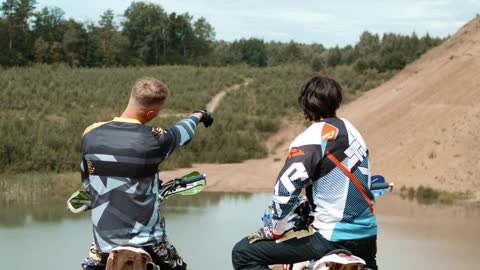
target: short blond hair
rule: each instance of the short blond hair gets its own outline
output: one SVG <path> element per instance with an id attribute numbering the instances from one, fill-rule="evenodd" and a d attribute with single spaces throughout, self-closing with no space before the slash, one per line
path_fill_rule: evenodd
<path id="1" fill-rule="evenodd" d="M 169 90 L 167 86 L 159 80 L 151 77 L 145 77 L 136 81 L 133 86 L 131 93 L 131 99 L 134 99 L 135 102 L 142 107 L 147 109 L 156 106 L 163 105 L 167 98 L 169 94 Z"/>

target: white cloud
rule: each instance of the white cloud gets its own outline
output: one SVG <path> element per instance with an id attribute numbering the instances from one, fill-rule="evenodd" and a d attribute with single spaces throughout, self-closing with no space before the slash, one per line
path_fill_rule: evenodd
<path id="1" fill-rule="evenodd" d="M 252 17 L 259 20 L 267 20 L 281 22 L 282 24 L 289 23 L 327 23 L 336 18 L 333 14 L 325 14 L 317 13 L 309 11 L 288 11 L 276 13 L 267 13 L 255 11 L 253 12 L 249 12 L 247 16 Z"/>

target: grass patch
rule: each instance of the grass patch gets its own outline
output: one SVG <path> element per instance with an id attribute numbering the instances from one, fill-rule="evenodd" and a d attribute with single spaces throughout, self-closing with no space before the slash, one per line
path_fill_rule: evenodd
<path id="1" fill-rule="evenodd" d="M 400 196 L 405 199 L 414 200 L 421 204 L 440 204 L 451 205 L 458 202 L 464 201 L 475 198 L 471 192 L 449 192 L 441 190 L 434 189 L 430 187 L 425 187 L 421 185 L 416 188 L 403 186 L 400 190 Z"/>
<path id="2" fill-rule="evenodd" d="M 249 85 L 227 93 L 214 114 L 215 124 L 207 130 L 200 128 L 191 144 L 172 156 L 162 169 L 189 167 L 193 162 L 212 163 L 222 163 L 241 162 L 247 159 L 267 157 L 269 153 L 264 144 L 266 138 L 279 131 L 281 120 L 303 114 L 297 102 L 298 90 L 312 72 L 309 65 L 291 64 L 264 68 L 256 68 L 244 66 L 214 67 L 172 66 L 116 68 L 83 68 L 73 69 L 67 66 L 55 66 L 39 65 L 31 67 L 6 69 L 0 72 L 0 128 L 4 132 L 0 138 L 0 171 L 14 173 L 39 172 L 65 172 L 78 170 L 81 135 L 86 127 L 95 122 L 107 121 L 120 114 L 126 105 L 132 84 L 137 79 L 144 76 L 151 76 L 161 79 L 170 87 L 172 95 L 167 101 L 165 113 L 187 115 L 193 110 L 204 108 L 217 93 L 232 86 L 244 83 L 247 77 L 250 81 Z M 383 82 L 392 76 L 393 72 L 376 73 L 355 71 L 352 67 L 342 66 L 326 69 L 325 73 L 339 80 L 343 87 L 345 102 L 351 101 L 362 92 Z M 155 118 L 149 125 L 167 127 L 181 119 L 177 117 Z"/>

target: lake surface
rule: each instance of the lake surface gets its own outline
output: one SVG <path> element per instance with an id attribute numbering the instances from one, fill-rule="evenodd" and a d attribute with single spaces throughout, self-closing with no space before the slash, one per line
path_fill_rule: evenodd
<path id="1" fill-rule="evenodd" d="M 477 259 L 480 240 L 480 208 L 453 207 L 433 205 L 420 205 L 415 202 L 404 200 L 397 196 L 390 194 L 378 199 L 376 211 L 379 226 L 378 247 L 378 259 L 379 267 L 384 270 L 425 269 L 478 269 Z M 166 217 L 168 236 L 188 263 L 190 270 L 217 270 L 232 269 L 230 259 L 231 248 L 240 239 L 261 226 L 261 215 L 271 200 L 271 194 L 241 194 L 203 193 L 198 195 L 166 199 L 162 206 L 162 212 Z M 87 254 L 92 235 L 89 214 L 74 215 L 67 212 L 66 207 L 62 205 L 45 205 L 33 207 L 1 207 L 0 212 L 0 269 L 19 269 L 51 270 L 80 269 L 80 262 Z"/>

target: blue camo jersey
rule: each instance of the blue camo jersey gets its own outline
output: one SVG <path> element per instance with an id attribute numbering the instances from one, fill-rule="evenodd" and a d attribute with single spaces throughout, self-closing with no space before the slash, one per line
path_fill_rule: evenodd
<path id="1" fill-rule="evenodd" d="M 363 139 L 358 131 L 347 120 L 338 118 L 328 118 L 319 122 L 315 122 L 292 142 L 289 154 L 283 168 L 280 172 L 274 189 L 273 200 L 273 209 L 274 233 L 281 234 L 289 228 L 288 221 L 288 215 L 296 204 L 300 193 L 304 189 L 312 210 L 311 214 L 314 218 L 313 227 L 325 238 L 333 242 L 366 238 L 377 234 L 377 228 L 375 216 L 370 211 L 368 203 L 359 190 L 345 173 L 326 156 L 328 152 L 346 168 L 350 171 L 363 188 L 368 199 L 374 204 L 374 197 L 370 190 L 371 179 L 367 148 Z"/>
<path id="2" fill-rule="evenodd" d="M 84 131 L 81 147 L 82 160 L 80 165 L 83 185 L 92 198 L 92 219 L 95 244 L 101 251 L 107 253 L 113 248 L 123 245 L 150 246 L 158 243 L 162 238 L 163 232 L 159 224 L 159 207 L 158 192 L 159 188 L 158 173 L 158 166 L 165 159 L 178 147 L 187 144 L 191 139 L 198 124 L 198 117 L 191 116 L 172 127 L 165 129 L 148 127 L 133 119 L 115 117 L 112 121 L 93 124 Z"/>

